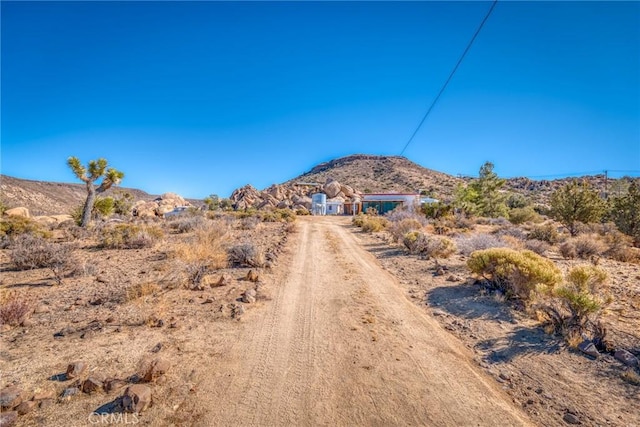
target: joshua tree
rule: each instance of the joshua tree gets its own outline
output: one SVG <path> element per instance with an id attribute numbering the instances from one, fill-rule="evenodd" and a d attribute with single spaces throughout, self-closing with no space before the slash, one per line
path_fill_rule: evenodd
<path id="1" fill-rule="evenodd" d="M 107 169 L 107 160 L 103 158 L 89 161 L 88 169 L 83 166 L 78 158 L 74 157 L 70 157 L 66 162 L 78 179 L 85 182 L 88 194 L 83 209 L 82 218 L 80 226 L 85 228 L 90 220 L 96 194 L 102 193 L 114 185 L 118 185 L 125 174 L 113 168 Z M 96 188 L 94 182 L 102 177 L 102 183 Z"/>

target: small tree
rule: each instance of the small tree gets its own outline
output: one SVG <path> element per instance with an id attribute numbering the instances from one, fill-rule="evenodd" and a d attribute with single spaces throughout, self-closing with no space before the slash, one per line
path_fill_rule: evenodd
<path id="1" fill-rule="evenodd" d="M 551 197 L 551 216 L 566 226 L 572 236 L 578 235 L 578 223 L 592 223 L 600 220 L 605 211 L 605 202 L 601 199 L 596 191 L 592 190 L 587 182 L 581 183 L 574 179 L 573 181 L 553 193 Z"/>
<path id="2" fill-rule="evenodd" d="M 506 181 L 502 179 L 493 171 L 494 165 L 490 162 L 485 162 L 479 172 L 479 178 L 473 181 L 466 186 L 459 186 L 456 190 L 455 199 L 455 203 L 457 207 L 470 214 L 476 214 L 487 217 L 506 217 L 508 211 L 505 202 L 506 197 L 501 191 Z"/>
<path id="3" fill-rule="evenodd" d="M 626 195 L 612 199 L 611 213 L 610 214 L 613 221 L 621 232 L 633 237 L 635 246 L 640 245 L 640 189 L 636 183 L 632 182 L 629 186 Z"/>
<path id="4" fill-rule="evenodd" d="M 212 210 L 210 211 L 217 210 L 220 206 L 220 200 L 219 196 L 215 194 L 211 194 L 211 195 L 207 197 L 203 200 L 208 210 Z"/>
<path id="5" fill-rule="evenodd" d="M 74 157 L 70 157 L 66 162 L 78 179 L 86 183 L 87 193 L 87 198 L 84 205 L 82 213 L 82 219 L 80 223 L 80 227 L 86 227 L 90 221 L 96 195 L 104 192 L 114 185 L 118 185 L 121 180 L 124 176 L 124 173 L 112 168 L 107 169 L 107 160 L 103 158 L 89 161 L 88 169 L 83 166 L 78 158 Z M 102 178 L 101 184 L 96 188 L 94 183 L 100 178 Z"/>

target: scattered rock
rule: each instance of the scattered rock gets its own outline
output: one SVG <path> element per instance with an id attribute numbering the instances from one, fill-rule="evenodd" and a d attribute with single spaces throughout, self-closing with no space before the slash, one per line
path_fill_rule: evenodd
<path id="1" fill-rule="evenodd" d="M 438 267 L 435 272 L 434 275 L 437 276 L 442 276 L 446 273 L 445 272 L 444 268 L 440 267 Z"/>
<path id="2" fill-rule="evenodd" d="M 152 353 L 157 353 L 163 348 L 163 344 L 161 343 L 157 343 L 151 350 Z"/>
<path id="3" fill-rule="evenodd" d="M 509 374 L 504 372 L 500 372 L 498 377 L 506 381 L 510 381 L 511 379 L 510 375 Z"/>
<path id="4" fill-rule="evenodd" d="M 68 365 L 66 372 L 66 375 L 67 379 L 73 379 L 78 377 L 83 374 L 87 367 L 86 363 L 82 361 L 75 361 Z"/>
<path id="5" fill-rule="evenodd" d="M 585 354 L 595 359 L 597 359 L 600 355 L 595 345 L 592 341 L 589 340 L 585 340 L 578 345 L 578 349 Z"/>
<path id="6" fill-rule="evenodd" d="M 252 270 L 249 270 L 249 271 L 245 277 L 245 280 L 252 282 L 258 282 L 259 280 L 259 275 Z"/>
<path id="7" fill-rule="evenodd" d="M 231 304 L 231 317 L 235 319 L 238 319 L 244 314 L 245 310 L 243 305 L 241 304 Z"/>
<path id="8" fill-rule="evenodd" d="M 41 304 L 34 310 L 34 314 L 40 314 L 49 313 L 50 311 L 49 307 L 47 305 Z"/>
<path id="9" fill-rule="evenodd" d="M 622 349 L 615 351 L 614 356 L 615 358 L 627 366 L 634 367 L 634 366 L 638 366 L 639 363 L 638 358 L 629 352 L 623 349 Z"/>
<path id="10" fill-rule="evenodd" d="M 242 293 L 241 301 L 245 303 L 255 303 L 256 301 L 256 291 L 253 289 L 249 289 Z"/>
<path id="11" fill-rule="evenodd" d="M 122 399 L 123 410 L 127 412 L 136 413 L 140 413 L 150 406 L 152 397 L 150 387 L 140 384 L 136 384 L 128 387 L 125 392 Z"/>
<path id="12" fill-rule="evenodd" d="M 38 406 L 38 402 L 32 401 L 24 401 L 19 405 L 17 406 L 16 411 L 17 411 L 19 415 L 24 415 L 30 412 L 37 406 Z"/>
<path id="13" fill-rule="evenodd" d="M 576 424 L 581 424 L 581 423 L 578 417 L 575 415 L 571 413 L 566 413 L 563 417 L 563 419 L 566 423 L 571 424 L 578 425 Z"/>
<path id="14" fill-rule="evenodd" d="M 110 378 L 111 379 L 106 379 L 103 384 L 103 386 L 104 390 L 108 393 L 121 388 L 128 384 L 126 381 L 120 379 Z"/>
<path id="15" fill-rule="evenodd" d="M 38 401 L 38 407 L 42 409 L 47 408 L 51 406 L 55 403 L 55 401 L 52 397 L 52 399 L 45 399 Z"/>
<path id="16" fill-rule="evenodd" d="M 217 277 L 214 275 L 206 275 L 202 278 L 201 283 L 203 286 L 216 287 L 224 286 L 228 284 L 228 279 L 224 274 L 219 277 Z"/>
<path id="17" fill-rule="evenodd" d="M 46 390 L 44 391 L 40 391 L 35 393 L 32 399 L 34 401 L 39 401 L 49 399 L 54 399 L 55 397 L 55 392 L 52 390 Z"/>
<path id="18" fill-rule="evenodd" d="M 65 389 L 64 389 L 60 396 L 62 398 L 70 398 L 73 396 L 77 395 L 80 391 L 78 387 L 69 387 Z"/>
<path id="19" fill-rule="evenodd" d="M 10 410 L 18 406 L 22 401 L 22 390 L 14 385 L 9 385 L 0 391 L 0 405 L 1 409 L 6 410 Z"/>
<path id="20" fill-rule="evenodd" d="M 81 389 L 84 393 L 91 394 L 95 392 L 103 389 L 103 383 L 102 379 L 92 376 L 85 380 L 82 384 Z"/>
<path id="21" fill-rule="evenodd" d="M 461 278 L 458 277 L 453 275 L 449 275 L 446 280 L 446 281 L 451 282 L 457 282 L 461 281 Z"/>
<path id="22" fill-rule="evenodd" d="M 147 366 L 142 375 L 142 379 L 146 382 L 150 382 L 154 381 L 158 378 L 166 373 L 170 368 L 170 363 L 165 359 L 160 358 L 156 358 Z"/>
<path id="23" fill-rule="evenodd" d="M 55 335 L 52 335 L 56 338 L 64 337 L 70 335 L 74 333 L 76 331 L 72 328 L 70 327 L 66 327 L 61 330 L 53 334 Z"/>
<path id="24" fill-rule="evenodd" d="M 16 422 L 18 418 L 18 413 L 15 411 L 7 411 L 9 412 L 4 412 L 0 413 L 0 427 L 9 427 L 15 425 Z"/>

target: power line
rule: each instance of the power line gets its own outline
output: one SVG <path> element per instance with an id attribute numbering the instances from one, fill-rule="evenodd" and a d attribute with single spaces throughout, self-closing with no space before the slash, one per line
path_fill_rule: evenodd
<path id="1" fill-rule="evenodd" d="M 442 87 L 415 130 L 402 150 L 400 154 L 402 156 L 412 141 L 427 118 L 452 78 L 464 58 L 487 20 L 491 14 L 496 5 L 498 0 L 494 0 L 489 10 L 471 39 Z"/>

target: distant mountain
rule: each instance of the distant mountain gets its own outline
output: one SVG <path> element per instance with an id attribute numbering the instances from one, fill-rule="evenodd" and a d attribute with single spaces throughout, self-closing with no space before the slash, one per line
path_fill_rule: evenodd
<path id="1" fill-rule="evenodd" d="M 375 193 L 386 192 L 414 193 L 424 191 L 438 198 L 446 199 L 452 197 L 457 184 L 464 181 L 450 175 L 425 168 L 404 157 L 396 156 L 380 156 L 357 154 L 322 163 L 316 166 L 309 171 L 285 183 L 286 184 L 294 184 L 300 182 L 313 182 L 324 183 L 329 177 L 364 193 L 371 192 Z"/>
<path id="2" fill-rule="evenodd" d="M 16 178 L 0 174 L 0 200 L 9 207 L 27 207 L 32 215 L 50 215 L 70 213 L 74 208 L 84 203 L 87 194 L 85 184 L 60 183 L 30 180 Z M 138 189 L 115 187 L 106 191 L 105 195 L 113 194 L 114 191 L 125 191 L 131 193 L 135 200 L 152 200 L 156 197 Z"/>

